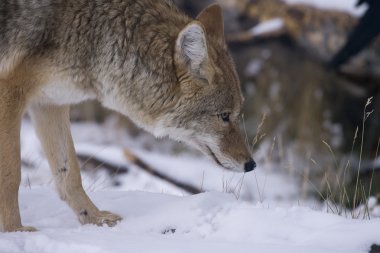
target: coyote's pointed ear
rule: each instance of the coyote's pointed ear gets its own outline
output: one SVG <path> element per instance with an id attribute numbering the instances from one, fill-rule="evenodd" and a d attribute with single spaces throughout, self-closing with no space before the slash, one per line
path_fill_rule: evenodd
<path id="1" fill-rule="evenodd" d="M 215 38 L 218 42 L 224 43 L 225 39 L 224 38 L 224 26 L 222 10 L 219 4 L 212 4 L 204 9 L 197 17 L 197 20 L 201 22 L 205 28 L 207 35 L 207 36 L 211 36 Z"/>
<path id="2" fill-rule="evenodd" d="M 193 21 L 182 30 L 179 34 L 176 43 L 175 57 L 176 63 L 182 70 L 189 71 L 192 76 L 196 78 L 204 79 L 211 83 L 212 75 L 210 69 L 210 61 L 208 53 L 207 43 L 203 26 L 198 21 Z"/>

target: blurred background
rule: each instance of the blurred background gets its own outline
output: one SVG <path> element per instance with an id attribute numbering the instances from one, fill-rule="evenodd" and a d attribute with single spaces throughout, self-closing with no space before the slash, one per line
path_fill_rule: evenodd
<path id="1" fill-rule="evenodd" d="M 291 205 L 298 203 L 314 208 L 357 217 L 380 216 L 379 200 L 380 196 L 380 35 L 380 13 L 379 0 L 217 0 L 224 10 L 226 38 L 236 64 L 245 98 L 245 104 L 241 127 L 252 150 L 258 166 L 255 171 L 244 175 L 226 171 L 219 168 L 197 151 L 181 144 L 165 139 L 157 139 L 137 128 L 126 118 L 105 109 L 95 102 L 88 102 L 72 107 L 72 129 L 79 160 L 82 166 L 85 189 L 89 191 L 105 189 L 128 190 L 140 190 L 181 195 L 193 194 L 205 191 L 221 191 L 230 193 L 243 200 L 278 205 Z M 27 115 L 23 121 L 22 136 L 23 186 L 32 187 L 53 183 L 49 168 Z M 205 7 L 215 1 L 203 0 L 175 0 L 176 5 L 194 18 Z"/>

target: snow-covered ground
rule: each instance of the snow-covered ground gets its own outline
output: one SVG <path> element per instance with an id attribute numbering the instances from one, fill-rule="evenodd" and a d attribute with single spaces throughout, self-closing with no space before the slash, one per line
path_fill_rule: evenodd
<path id="1" fill-rule="evenodd" d="M 239 198 L 249 201 L 265 200 L 269 202 L 298 203 L 302 195 L 298 190 L 298 182 L 285 171 L 281 172 L 281 168 L 274 168 L 264 161 L 266 151 L 270 146 L 262 149 L 255 154 L 255 160 L 260 164 L 260 168 L 254 172 L 245 174 L 232 172 L 221 169 L 210 160 L 202 155 L 186 152 L 174 155 L 169 146 L 173 143 L 162 140 L 158 142 L 146 135 L 134 139 L 118 127 L 112 124 L 97 125 L 93 124 L 77 124 L 73 123 L 72 130 L 77 153 L 89 157 L 94 156 L 115 165 L 126 165 L 130 169 L 129 173 L 118 176 L 119 185 L 115 187 L 106 172 L 102 170 L 96 174 L 90 173 L 82 173 L 85 189 L 90 191 L 111 189 L 112 190 L 142 190 L 152 192 L 160 192 L 182 196 L 189 194 L 183 190 L 157 178 L 141 170 L 134 165 L 129 163 L 123 153 L 123 148 L 127 148 L 158 171 L 175 179 L 206 191 L 232 192 Z M 24 168 L 22 176 L 22 186 L 39 186 L 52 185 L 53 181 L 51 173 L 38 140 L 30 123 L 27 119 L 23 124 L 21 134 L 22 160 L 29 164 L 33 164 L 34 168 Z M 144 149 L 148 142 L 151 150 Z"/>
<path id="2" fill-rule="evenodd" d="M 9 233 L 0 235 L 0 252 L 7 253 L 29 252 L 34 253 L 96 253 L 171 252 L 221 252 L 256 252 L 275 253 L 316 252 L 355 253 L 368 252 L 372 243 L 380 243 L 380 220 L 351 220 L 334 215 L 315 211 L 305 207 L 273 208 L 260 204 L 251 204 L 236 200 L 232 194 L 212 192 L 183 197 L 170 195 L 135 191 L 99 191 L 89 194 L 100 208 L 110 210 L 121 215 L 125 219 L 115 227 L 111 228 L 89 225 L 81 226 L 69 209 L 50 188 L 24 189 L 20 192 L 21 212 L 24 224 L 36 226 L 40 231 L 33 233 Z"/>
<path id="3" fill-rule="evenodd" d="M 345 218 L 324 211 L 321 204 L 311 199 L 303 199 L 299 181 L 282 167 L 266 161 L 269 147 L 262 146 L 254 155 L 260 167 L 253 173 L 239 174 L 225 171 L 215 166 L 207 159 L 194 152 L 186 152 L 173 155 L 171 143 L 164 140 L 155 143 L 148 134 L 133 138 L 110 121 L 102 125 L 74 123 L 72 127 L 74 139 L 78 153 L 96 157 L 117 165 L 123 164 L 129 167 L 129 172 L 118 176 L 121 185 L 115 186 L 107 172 L 82 173 L 85 187 L 90 196 L 100 209 L 112 211 L 123 216 L 123 221 L 113 228 L 95 226 L 91 225 L 81 226 L 72 212 L 59 198 L 54 190 L 51 175 L 37 139 L 29 121 L 25 120 L 22 129 L 22 158 L 24 162 L 22 182 L 20 193 L 20 206 L 23 224 L 37 227 L 40 232 L 30 233 L 12 233 L 0 234 L 0 253 L 17 253 L 21 252 L 34 253 L 72 253 L 163 252 L 266 252 L 338 252 L 351 253 L 368 252 L 371 245 L 380 242 L 380 219 L 365 220 Z M 161 172 L 206 191 L 192 196 L 180 188 L 152 176 L 133 165 L 128 163 L 121 151 L 125 146 L 146 162 Z"/>

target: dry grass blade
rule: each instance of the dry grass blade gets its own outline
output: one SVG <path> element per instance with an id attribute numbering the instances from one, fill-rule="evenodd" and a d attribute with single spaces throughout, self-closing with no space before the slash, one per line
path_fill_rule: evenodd
<path id="1" fill-rule="evenodd" d="M 245 136 L 245 142 L 247 146 L 249 146 L 248 135 L 246 129 L 245 121 L 244 114 L 241 115 L 243 121 L 243 125 Z"/>
<path id="2" fill-rule="evenodd" d="M 368 98 L 363 111 L 362 129 L 361 134 L 361 142 L 360 146 L 359 161 L 358 168 L 357 172 L 355 189 L 353 203 L 354 210 L 357 205 L 358 190 L 360 172 L 361 168 L 362 158 L 364 142 L 365 124 L 366 121 L 370 115 L 373 111 L 374 110 L 367 112 L 367 108 L 372 102 L 372 97 Z"/>
<path id="3" fill-rule="evenodd" d="M 379 153 L 377 152 L 379 152 L 380 144 L 380 139 L 379 137 L 378 141 L 375 155 L 373 163 L 372 172 L 370 183 L 368 196 L 369 194 L 370 196 L 370 194 L 372 187 L 373 180 L 375 171 L 376 161 L 378 157 Z"/>
<path id="4" fill-rule="evenodd" d="M 326 145 L 330 152 L 334 160 L 334 161 L 336 168 L 339 168 L 335 153 L 333 151 L 330 145 L 324 140 L 322 140 L 323 144 Z"/>
<path id="5" fill-rule="evenodd" d="M 265 133 L 262 133 L 263 127 L 263 126 L 267 117 L 267 115 L 265 112 L 262 117 L 261 122 L 259 123 L 255 137 L 253 138 L 252 145 L 252 149 L 265 135 Z"/>

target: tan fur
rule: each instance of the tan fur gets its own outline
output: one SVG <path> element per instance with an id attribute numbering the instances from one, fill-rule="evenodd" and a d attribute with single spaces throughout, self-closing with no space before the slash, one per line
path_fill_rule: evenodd
<path id="1" fill-rule="evenodd" d="M 20 63 L 22 60 L 24 56 L 24 53 L 20 51 L 16 50 L 11 50 L 11 53 L 8 55 L 3 56 L 0 60 L 0 78 L 6 78 L 6 76 L 10 74 Z"/>
<path id="2" fill-rule="evenodd" d="M 21 3 L 15 0 L 4 0 L 0 5 L 0 13 L 9 13 L 9 4 L 18 5 L 17 13 L 9 17 L 0 15 L 0 86 L 0 231 L 33 231 L 32 227 L 23 227 L 20 220 L 17 195 L 20 182 L 20 126 L 23 113 L 28 109 L 50 165 L 60 197 L 73 209 L 81 223 L 104 224 L 113 225 L 122 218 L 106 211 L 99 211 L 83 190 L 79 168 L 70 131 L 69 105 L 89 99 L 98 99 L 102 104 L 131 118 L 135 123 L 158 136 L 166 136 L 183 141 L 201 150 L 221 166 L 231 170 L 244 171 L 247 162 L 253 162 L 239 130 L 239 117 L 243 101 L 238 78 L 224 40 L 221 8 L 216 5 L 208 7 L 194 21 L 181 13 L 170 2 L 147 0 L 136 1 L 128 0 L 99 1 L 77 0 L 45 0 Z"/>
<path id="3" fill-rule="evenodd" d="M 21 178 L 20 165 L 20 132 L 21 120 L 26 104 L 35 91 L 38 82 L 42 76 L 34 75 L 33 79 L 24 78 L 36 70 L 33 68 L 28 68 L 26 64 L 13 69 L 12 74 L 8 75 L 8 79 L 0 79 L 0 117 L 1 121 L 0 128 L 0 206 L 0 231 L 32 231 L 36 229 L 29 227 L 22 227 L 19 211 L 18 202 L 18 190 Z M 27 62 L 32 64 L 32 61 Z"/>

